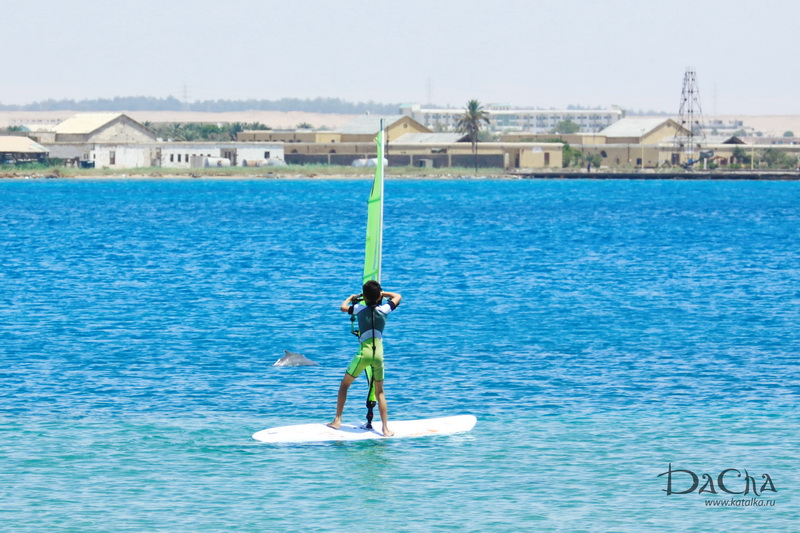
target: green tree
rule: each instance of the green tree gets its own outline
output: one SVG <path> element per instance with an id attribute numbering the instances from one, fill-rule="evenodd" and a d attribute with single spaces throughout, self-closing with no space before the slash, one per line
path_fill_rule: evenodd
<path id="1" fill-rule="evenodd" d="M 790 130 L 783 132 L 783 137 L 794 137 L 794 133 Z"/>
<path id="2" fill-rule="evenodd" d="M 735 161 L 735 164 L 742 165 L 749 165 L 751 161 L 751 157 L 747 153 L 745 149 L 739 146 L 738 146 L 733 149 L 732 157 Z"/>
<path id="3" fill-rule="evenodd" d="M 169 140 L 179 142 L 188 141 L 192 140 L 192 134 L 182 123 L 172 123 L 167 125 L 164 131 L 164 137 Z"/>
<path id="4" fill-rule="evenodd" d="M 473 99 L 468 102 L 463 114 L 459 119 L 456 125 L 457 132 L 467 134 L 472 146 L 472 150 L 475 161 L 475 168 L 476 174 L 478 169 L 477 144 L 479 140 L 479 133 L 482 128 L 489 125 L 489 116 L 477 99 Z"/>
<path id="5" fill-rule="evenodd" d="M 572 148 L 567 142 L 563 142 L 562 153 L 562 168 L 568 168 L 574 166 L 580 165 L 583 160 L 583 154 L 579 150 Z"/>
<path id="6" fill-rule="evenodd" d="M 242 132 L 245 129 L 242 123 L 234 122 L 228 126 L 227 130 L 230 138 L 230 140 L 236 141 L 238 133 Z"/>
<path id="7" fill-rule="evenodd" d="M 602 163 L 602 157 L 599 153 L 591 154 L 587 153 L 583 155 L 583 160 L 585 165 L 590 165 L 594 168 L 599 168 Z"/>
<path id="8" fill-rule="evenodd" d="M 796 168 L 798 163 L 797 156 L 788 154 L 787 152 L 773 148 L 766 148 L 761 155 L 761 159 L 765 162 L 768 168 L 779 168 L 781 169 Z"/>
<path id="9" fill-rule="evenodd" d="M 552 133 L 563 134 L 571 134 L 576 133 L 580 130 L 580 126 L 576 123 L 570 119 L 566 119 L 559 122 L 554 129 Z"/>

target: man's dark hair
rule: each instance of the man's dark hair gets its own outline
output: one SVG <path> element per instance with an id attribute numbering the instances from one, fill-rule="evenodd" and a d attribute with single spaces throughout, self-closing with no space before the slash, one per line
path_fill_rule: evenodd
<path id="1" fill-rule="evenodd" d="M 368 304 L 375 304 L 380 300 L 381 296 L 382 289 L 380 283 L 374 280 L 370 280 L 365 283 L 362 288 L 365 301 Z"/>

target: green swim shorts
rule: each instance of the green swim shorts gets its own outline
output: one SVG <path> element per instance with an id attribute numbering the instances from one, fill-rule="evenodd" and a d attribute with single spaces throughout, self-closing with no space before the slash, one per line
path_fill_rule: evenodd
<path id="1" fill-rule="evenodd" d="M 346 372 L 351 376 L 356 377 L 370 365 L 373 370 L 373 381 L 384 381 L 383 347 L 381 338 L 370 338 L 361 343 L 358 351 L 352 360 Z"/>

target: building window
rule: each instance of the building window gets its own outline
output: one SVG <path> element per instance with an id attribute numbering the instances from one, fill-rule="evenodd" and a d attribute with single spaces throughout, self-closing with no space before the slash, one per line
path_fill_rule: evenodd
<path id="1" fill-rule="evenodd" d="M 180 164 L 181 160 L 181 154 L 178 154 L 177 157 L 177 162 L 179 162 Z"/>
<path id="2" fill-rule="evenodd" d="M 174 154 L 170 154 L 170 162 L 174 162 Z"/>
<path id="3" fill-rule="evenodd" d="M 264 159 L 270 159 L 270 153 L 269 151 L 265 151 L 264 154 Z"/>
<path id="4" fill-rule="evenodd" d="M 116 162 L 115 151 L 110 151 L 109 154 L 109 164 L 113 166 L 114 164 L 115 166 Z"/>

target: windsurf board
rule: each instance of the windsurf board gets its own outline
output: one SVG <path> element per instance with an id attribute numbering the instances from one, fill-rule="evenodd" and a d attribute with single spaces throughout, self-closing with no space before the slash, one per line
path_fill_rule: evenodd
<path id="1" fill-rule="evenodd" d="M 262 442 L 273 443 L 304 443 L 338 441 L 351 441 L 387 438 L 382 435 L 380 421 L 375 421 L 373 429 L 368 430 L 358 426 L 344 424 L 338 429 L 333 429 L 322 423 L 312 423 L 277 427 L 259 431 L 253 435 L 254 439 Z M 448 435 L 470 431 L 477 423 L 476 417 L 472 415 L 460 415 L 454 416 L 428 419 L 397 421 L 390 421 L 390 429 L 396 433 L 391 438 L 407 438 L 440 435 Z"/>

